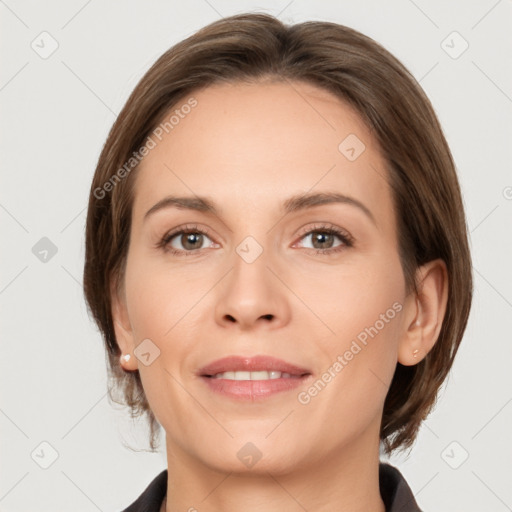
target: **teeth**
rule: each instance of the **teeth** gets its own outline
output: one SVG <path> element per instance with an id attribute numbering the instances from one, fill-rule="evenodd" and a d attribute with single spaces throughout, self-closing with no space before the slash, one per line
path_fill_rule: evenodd
<path id="1" fill-rule="evenodd" d="M 252 372 L 246 371 L 226 371 L 228 372 L 218 373 L 213 377 L 218 379 L 241 380 L 268 380 L 282 378 L 291 378 L 291 375 L 288 373 L 284 373 L 277 371 L 256 371 Z"/>

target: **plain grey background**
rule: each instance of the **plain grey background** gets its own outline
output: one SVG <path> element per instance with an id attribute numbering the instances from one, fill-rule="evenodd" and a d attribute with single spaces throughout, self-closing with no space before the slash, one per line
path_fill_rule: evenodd
<path id="1" fill-rule="evenodd" d="M 0 212 L 2 238 L 2 260 L 0 280 L 1 347 L 1 401 L 0 405 L 1 455 L 0 508 L 1 512 L 70 510 L 87 512 L 120 510 L 133 501 L 166 464 L 163 442 L 160 453 L 147 453 L 145 424 L 131 421 L 127 412 L 112 406 L 106 396 L 105 356 L 101 337 L 87 314 L 81 286 L 84 256 L 84 226 L 89 188 L 97 159 L 110 127 L 134 86 L 159 55 L 177 42 L 220 17 L 251 10 L 270 12 L 289 24 L 312 19 L 343 23 L 376 39 L 401 60 L 419 80 L 434 105 L 455 158 L 466 204 L 474 262 L 475 294 L 471 318 L 452 372 L 410 455 L 390 458 L 403 473 L 425 512 L 500 512 L 512 509 L 512 444 L 511 325 L 512 309 L 511 240 L 512 198 L 512 73 L 512 0 L 451 1 L 401 0 L 387 1 L 252 1 L 192 0 L 188 2 L 72 0 L 47 2 L 0 0 L 1 67 L 0 72 L 1 165 Z M 142 450 L 126 449 L 125 444 Z"/>

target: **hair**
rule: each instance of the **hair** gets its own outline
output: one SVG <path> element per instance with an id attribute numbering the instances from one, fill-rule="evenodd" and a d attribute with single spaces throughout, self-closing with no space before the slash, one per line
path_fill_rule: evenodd
<path id="1" fill-rule="evenodd" d="M 328 91 L 355 109 L 379 144 L 388 172 L 396 218 L 400 259 L 408 293 L 418 293 L 415 272 L 419 266 L 440 257 L 446 264 L 449 285 L 447 307 L 438 339 L 430 352 L 415 366 L 403 366 L 398 362 L 385 400 L 380 432 L 385 452 L 411 447 L 421 424 L 435 404 L 439 390 L 451 367 L 467 324 L 473 293 L 472 268 L 462 196 L 452 156 L 431 103 L 418 83 L 400 61 L 372 39 L 350 28 L 332 22 L 310 21 L 288 26 L 269 14 L 248 13 L 228 17 L 210 24 L 172 47 L 159 57 L 137 84 L 112 127 L 102 149 L 91 185 L 87 214 L 83 284 L 87 305 L 102 334 L 108 355 L 109 399 L 131 407 L 132 417 L 147 414 L 150 430 L 150 446 L 154 451 L 159 425 L 148 404 L 138 371 L 126 372 L 119 364 L 120 349 L 116 341 L 111 308 L 112 285 L 118 291 L 122 283 L 129 244 L 135 176 L 138 162 L 134 157 L 165 114 L 193 92 L 217 83 L 260 83 L 266 80 L 304 81 Z"/>

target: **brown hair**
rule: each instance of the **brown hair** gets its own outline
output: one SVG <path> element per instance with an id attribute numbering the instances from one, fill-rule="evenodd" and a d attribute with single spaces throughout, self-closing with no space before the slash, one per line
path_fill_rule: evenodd
<path id="1" fill-rule="evenodd" d="M 109 389 L 109 397 L 116 402 L 114 391 L 120 390 L 134 417 L 145 413 L 148 417 L 151 433 L 150 446 L 154 450 L 158 423 L 149 407 L 138 372 L 124 372 L 119 363 L 120 350 L 116 342 L 111 311 L 111 286 L 122 284 L 129 242 L 134 177 L 137 161 L 132 159 L 165 114 L 194 91 L 219 82 L 257 82 L 266 79 L 306 81 L 329 91 L 355 108 L 378 142 L 387 165 L 397 219 L 400 256 L 408 292 L 416 292 L 415 273 L 417 267 L 440 257 L 446 263 L 449 286 L 447 309 L 437 342 L 427 356 L 417 365 L 407 367 L 398 363 L 385 401 L 380 436 L 387 452 L 411 446 L 421 423 L 431 410 L 440 387 L 449 372 L 466 326 L 472 299 L 472 273 L 463 203 L 452 156 L 430 101 L 414 78 L 395 57 L 370 38 L 354 30 L 335 23 L 313 21 L 287 26 L 271 15 L 255 13 L 237 15 L 214 22 L 166 51 L 145 74 L 133 91 L 113 126 L 100 155 L 91 188 L 87 216 L 84 279 L 84 289 L 87 302 L 106 344 L 110 379 L 114 386 Z"/>

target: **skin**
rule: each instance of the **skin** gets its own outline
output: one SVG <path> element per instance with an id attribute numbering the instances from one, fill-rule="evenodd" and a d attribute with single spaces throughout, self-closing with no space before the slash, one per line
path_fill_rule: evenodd
<path id="1" fill-rule="evenodd" d="M 356 112 L 330 93 L 304 82 L 263 82 L 256 84 L 226 84 L 210 86 L 195 93 L 198 104 L 143 160 L 136 178 L 129 251 L 121 292 L 111 291 L 117 340 L 123 353 L 132 355 L 130 361 L 121 363 L 126 371 L 139 371 L 150 406 L 165 431 L 169 474 L 167 496 L 160 510 L 238 511 L 384 511 L 378 482 L 379 430 L 384 401 L 397 361 L 407 366 L 420 362 L 437 340 L 446 306 L 447 290 L 446 268 L 442 260 L 433 261 L 418 270 L 420 295 L 407 295 L 398 252 L 396 222 L 384 161 L 377 145 Z M 195 373 L 209 362 L 233 354 L 245 356 L 268 354 L 309 369 L 313 375 L 301 388 L 258 401 L 240 402 L 214 394 Z M 311 386 L 351 345 L 359 333 L 376 322 L 396 302 L 402 308 L 307 405 L 299 403 L 297 394 Z M 371 210 L 375 224 L 361 209 L 349 204 L 330 203 L 283 215 L 280 207 L 291 195 L 322 191 L 337 192 L 355 198 Z M 166 195 L 209 196 L 219 209 L 219 215 L 172 207 L 159 210 L 144 220 L 145 213 Z M 190 254 L 175 255 L 157 246 L 167 232 L 190 223 L 211 233 L 188 247 L 186 235 L 173 237 L 172 247 Z M 335 235 L 322 243 L 315 241 L 316 225 L 325 223 L 346 230 L 355 241 L 351 248 Z M 349 161 L 337 147 L 350 134 L 356 134 L 367 148 L 355 161 Z M 161 353 L 148 367 L 133 356 L 137 345 L 148 337 Z M 251 264 L 235 251 L 247 236 L 253 237 L 264 251 Z M 236 455 L 248 441 L 257 447 L 262 458 L 249 469 Z M 325 251 L 342 246 L 342 250 L 328 255 Z"/>

